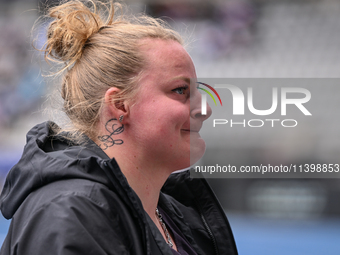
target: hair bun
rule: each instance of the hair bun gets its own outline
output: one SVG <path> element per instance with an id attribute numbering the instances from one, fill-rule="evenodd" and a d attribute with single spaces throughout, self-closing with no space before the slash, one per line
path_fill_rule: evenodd
<path id="1" fill-rule="evenodd" d="M 95 10 L 93 11 L 83 3 L 79 1 L 73 1 L 50 9 L 48 16 L 56 19 L 49 24 L 47 42 L 45 51 L 45 55 L 50 59 L 50 57 L 65 62 L 75 62 L 81 55 L 86 42 L 91 35 L 97 32 L 103 23 L 96 12 L 96 7 L 94 1 L 89 1 Z"/>

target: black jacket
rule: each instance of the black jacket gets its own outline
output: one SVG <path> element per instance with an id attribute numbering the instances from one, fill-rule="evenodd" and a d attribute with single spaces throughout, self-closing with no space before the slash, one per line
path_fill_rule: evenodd
<path id="1" fill-rule="evenodd" d="M 52 136 L 49 122 L 34 127 L 27 135 L 27 142 L 21 160 L 9 172 L 0 198 L 2 214 L 8 219 L 12 218 L 9 231 L 1 249 L 0 255 L 61 255 L 77 254 L 81 255 L 124 254 L 138 255 L 143 254 L 153 255 L 162 254 L 173 254 L 156 227 L 143 209 L 141 202 L 136 194 L 130 187 L 115 160 L 109 158 L 96 144 L 89 140 L 82 146 L 71 143 L 62 137 Z M 205 179 L 192 179 L 187 171 L 177 174 L 172 174 L 162 189 L 159 204 L 174 221 L 198 254 L 219 254 L 232 255 L 237 254 L 235 243 L 226 217 Z"/>

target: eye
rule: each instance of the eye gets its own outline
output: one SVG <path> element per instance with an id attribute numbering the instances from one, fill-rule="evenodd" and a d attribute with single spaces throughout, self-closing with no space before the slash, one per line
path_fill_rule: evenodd
<path id="1" fill-rule="evenodd" d="M 177 88 L 172 90 L 174 92 L 181 95 L 187 94 L 186 93 L 188 89 L 188 87 L 186 84 L 185 86 L 181 86 Z"/>

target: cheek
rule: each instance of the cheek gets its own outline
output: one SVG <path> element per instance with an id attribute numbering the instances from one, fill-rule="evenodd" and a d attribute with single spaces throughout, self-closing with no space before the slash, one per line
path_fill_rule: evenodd
<path id="1" fill-rule="evenodd" d="M 189 111 L 186 107 L 173 104 L 158 103 L 158 104 L 152 102 L 141 106 L 137 105 L 134 106 L 135 110 L 131 111 L 131 124 L 132 131 L 136 133 L 141 139 L 143 138 L 155 140 L 153 139 L 171 140 L 176 139 L 175 135 L 181 135 L 181 130 L 189 121 L 190 116 Z"/>
<path id="2" fill-rule="evenodd" d="M 160 124 L 160 125 L 168 123 L 169 124 L 173 124 L 177 122 L 185 122 L 189 117 L 189 108 L 184 105 L 178 102 L 165 98 L 156 100 L 152 100 L 151 102 L 140 104 L 134 106 L 134 117 L 136 117 L 142 121 L 152 122 Z"/>

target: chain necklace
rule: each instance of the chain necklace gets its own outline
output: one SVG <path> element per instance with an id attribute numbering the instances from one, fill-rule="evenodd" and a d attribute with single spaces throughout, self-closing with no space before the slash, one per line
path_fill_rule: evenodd
<path id="1" fill-rule="evenodd" d="M 164 222 L 163 221 L 162 216 L 159 211 L 157 207 L 156 210 L 156 215 L 163 229 L 165 235 L 167 239 L 167 243 L 170 247 L 171 249 L 173 246 L 172 240 L 168 231 Z"/>

